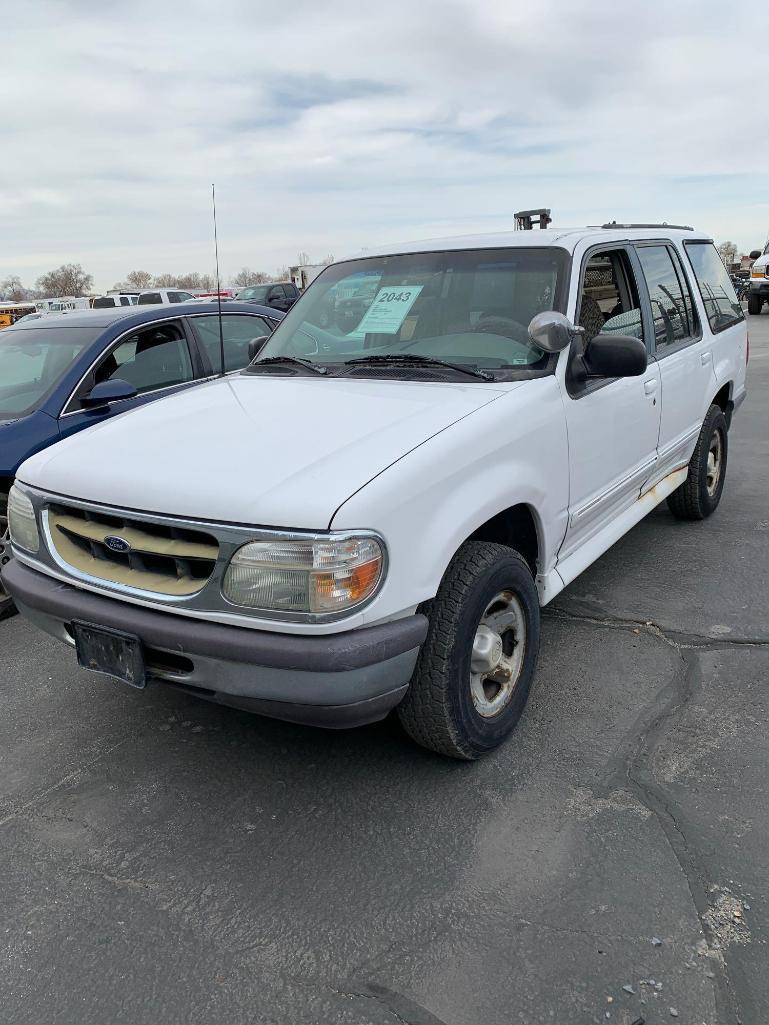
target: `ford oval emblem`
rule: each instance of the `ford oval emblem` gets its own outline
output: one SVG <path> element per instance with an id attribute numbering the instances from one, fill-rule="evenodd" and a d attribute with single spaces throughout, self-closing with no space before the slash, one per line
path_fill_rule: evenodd
<path id="1" fill-rule="evenodd" d="M 104 538 L 104 545 L 112 551 L 119 554 L 127 554 L 131 548 L 130 544 L 122 538 L 117 536 L 108 536 Z"/>

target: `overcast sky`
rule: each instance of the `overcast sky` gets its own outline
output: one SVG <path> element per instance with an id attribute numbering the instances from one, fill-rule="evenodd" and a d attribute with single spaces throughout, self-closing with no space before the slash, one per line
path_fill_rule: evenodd
<path id="1" fill-rule="evenodd" d="M 755 31 L 756 8 L 717 0 L 647 0 L 642 4 L 584 0 L 389 0 L 384 5 L 342 0 L 186 3 L 98 0 L 46 3 L 30 0 L 0 14 L 0 141 L 0 278 L 17 272 L 26 285 L 61 262 L 80 262 L 104 290 L 135 268 L 162 272 L 212 271 L 210 182 L 217 182 L 222 277 L 226 280 L 244 265 L 273 272 L 305 249 L 314 261 L 392 240 L 507 229 L 517 208 L 550 206 L 557 226 L 627 219 L 691 223 L 746 250 L 760 246 L 769 235 L 769 150 L 766 22 Z"/>

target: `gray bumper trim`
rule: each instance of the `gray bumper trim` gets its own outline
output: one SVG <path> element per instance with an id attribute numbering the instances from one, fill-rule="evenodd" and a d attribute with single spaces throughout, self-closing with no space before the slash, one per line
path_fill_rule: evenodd
<path id="1" fill-rule="evenodd" d="M 214 623 L 129 604 L 79 589 L 46 576 L 12 560 L 3 570 L 2 579 L 7 591 L 23 605 L 67 623 L 77 619 L 138 635 L 147 645 L 192 656 L 198 655 L 270 668 L 306 672 L 342 672 L 362 668 L 386 661 L 420 646 L 426 637 L 429 622 L 424 615 L 415 615 L 384 624 L 342 633 L 312 636 L 269 632 Z"/>

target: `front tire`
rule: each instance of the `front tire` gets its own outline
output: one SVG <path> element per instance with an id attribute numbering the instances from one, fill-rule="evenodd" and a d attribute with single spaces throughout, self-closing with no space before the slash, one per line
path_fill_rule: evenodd
<path id="1" fill-rule="evenodd" d="M 440 754 L 471 761 L 497 748 L 516 726 L 528 698 L 539 652 L 540 613 L 538 596 L 530 568 L 522 557 L 511 548 L 491 542 L 469 541 L 455 555 L 428 610 L 430 624 L 407 695 L 397 711 L 406 732 L 419 744 Z"/>
<path id="2" fill-rule="evenodd" d="M 760 315 L 763 303 L 762 297 L 752 294 L 748 294 L 748 313 L 751 315 Z"/>
<path id="3" fill-rule="evenodd" d="M 7 526 L 7 522 L 1 510 L 0 513 L 0 569 L 10 560 L 10 540 Z M 0 578 L 0 621 L 12 615 L 16 612 L 15 606 L 12 599 L 7 593 Z"/>
<path id="4" fill-rule="evenodd" d="M 722 411 L 717 405 L 711 405 L 702 426 L 696 447 L 689 463 L 687 480 L 668 497 L 668 506 L 675 517 L 684 520 L 702 520 L 710 516 L 718 507 L 724 487 L 727 464 L 728 444 L 727 422 Z"/>

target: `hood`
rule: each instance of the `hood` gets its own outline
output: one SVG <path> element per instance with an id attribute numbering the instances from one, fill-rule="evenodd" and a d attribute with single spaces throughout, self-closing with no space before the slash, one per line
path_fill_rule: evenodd
<path id="1" fill-rule="evenodd" d="M 339 505 L 380 472 L 431 437 L 510 390 L 479 384 L 270 377 L 253 375 L 212 382 L 133 410 L 74 435 L 26 461 L 17 473 L 20 481 L 60 495 L 136 510 L 225 522 L 325 530 Z"/>

